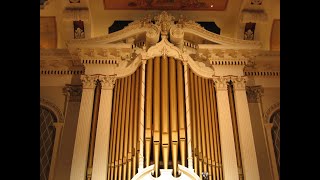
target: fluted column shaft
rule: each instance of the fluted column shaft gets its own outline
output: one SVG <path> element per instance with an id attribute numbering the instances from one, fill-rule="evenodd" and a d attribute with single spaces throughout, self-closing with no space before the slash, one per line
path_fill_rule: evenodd
<path id="1" fill-rule="evenodd" d="M 107 76 L 98 77 L 102 86 L 101 90 L 100 103 L 98 117 L 98 123 L 97 128 L 95 145 L 94 154 L 93 168 L 92 173 L 92 180 L 105 180 L 107 177 L 107 171 L 109 148 L 109 141 L 110 131 L 111 119 L 112 103 L 113 89 L 115 81 L 115 77 Z"/>
<path id="2" fill-rule="evenodd" d="M 81 78 L 83 85 L 83 89 L 82 94 L 79 114 L 77 127 L 75 143 L 73 156 L 71 169 L 70 180 L 85 180 L 86 174 L 86 169 L 88 154 L 89 141 L 90 137 L 90 132 L 92 116 L 93 107 L 94 95 L 95 82 L 97 78 L 96 76 L 82 75 Z"/>
<path id="3" fill-rule="evenodd" d="M 221 77 L 214 77 L 213 79 L 215 83 L 216 90 L 217 104 L 218 116 L 220 132 L 221 147 L 222 155 L 222 163 L 224 179 L 227 180 L 238 180 L 239 178 L 236 155 L 234 138 L 233 131 L 231 115 L 227 87 L 227 78 Z"/>
<path id="4" fill-rule="evenodd" d="M 250 115 L 247 98 L 245 86 L 246 79 L 243 77 L 239 77 L 235 78 L 231 78 L 234 85 L 234 96 L 236 112 L 238 127 L 240 147 L 242 158 L 244 175 L 246 180 L 260 180 L 258 166 L 255 147 L 254 142 L 252 128 Z"/>

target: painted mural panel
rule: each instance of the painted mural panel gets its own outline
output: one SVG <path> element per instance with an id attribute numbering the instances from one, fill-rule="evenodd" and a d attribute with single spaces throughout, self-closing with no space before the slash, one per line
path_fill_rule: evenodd
<path id="1" fill-rule="evenodd" d="M 104 0 L 105 8 L 106 9 L 111 10 L 109 9 L 120 10 L 148 10 L 146 9 L 155 10 L 209 10 L 222 11 L 226 9 L 227 4 L 228 0 Z"/>

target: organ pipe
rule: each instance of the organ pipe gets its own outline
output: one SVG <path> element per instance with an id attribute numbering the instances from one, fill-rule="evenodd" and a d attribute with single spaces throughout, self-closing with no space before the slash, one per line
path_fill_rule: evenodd
<path id="1" fill-rule="evenodd" d="M 194 76 L 195 90 L 195 100 L 197 119 L 196 118 L 197 124 L 196 128 L 197 130 L 197 139 L 198 145 L 197 143 L 198 152 L 198 156 L 199 174 L 197 175 L 201 174 L 203 171 L 203 162 L 202 149 L 201 132 L 202 131 L 201 129 L 200 120 L 201 122 L 200 115 L 200 109 L 199 104 L 200 104 L 198 88 L 195 87 L 199 87 L 200 83 L 197 76 Z M 202 176 L 200 175 L 200 179 L 202 179 Z"/>
<path id="2" fill-rule="evenodd" d="M 159 170 L 160 142 L 160 103 L 160 57 L 156 57 L 154 60 L 154 71 L 153 84 L 154 82 L 153 89 L 153 126 L 154 132 L 153 137 L 154 165 L 154 176 L 157 177 L 159 176 Z"/>
<path id="3" fill-rule="evenodd" d="M 153 109 L 152 111 L 153 104 L 152 100 L 153 101 L 152 97 L 153 89 L 152 90 L 153 84 L 153 60 L 148 60 L 147 64 L 146 81 L 146 91 L 145 110 L 145 152 L 146 166 L 147 168 L 150 164 L 151 143 L 152 133 L 151 135 L 152 129 L 152 119 Z"/>
<path id="4" fill-rule="evenodd" d="M 162 168 L 167 169 L 168 169 L 169 157 L 169 147 L 170 149 L 169 140 L 169 110 L 168 83 L 168 61 L 167 57 L 163 56 L 161 59 L 161 82 L 161 109 L 161 141 L 162 155 L 164 167 Z"/>
<path id="5" fill-rule="evenodd" d="M 120 137 L 122 133 L 121 132 L 121 127 L 122 119 L 123 113 L 122 115 L 123 108 L 122 103 L 123 105 L 123 95 L 125 91 L 124 86 L 125 88 L 125 83 L 124 79 L 121 79 L 121 86 L 120 84 L 121 90 L 120 94 L 119 109 L 119 113 L 117 131 L 117 138 L 116 155 L 115 166 L 114 175 L 114 179 L 118 179 L 118 174 L 121 163 L 120 162 L 120 150 L 118 150 L 122 147 L 120 147 L 121 137 Z"/>
<path id="6" fill-rule="evenodd" d="M 208 172 L 209 176 L 209 180 L 212 180 L 212 161 L 211 157 L 212 150 L 211 152 L 212 146 L 212 136 L 209 135 L 212 133 L 211 130 L 210 128 L 209 130 L 211 117 L 210 108 L 208 96 L 208 80 L 202 78 L 204 83 L 204 88 L 203 90 L 204 94 L 203 98 L 204 102 L 204 116 L 205 120 L 204 122 L 205 126 L 206 138 L 206 144 L 207 150 L 206 148 L 207 156 Z"/>
<path id="7" fill-rule="evenodd" d="M 178 104 L 178 112 L 179 132 L 179 136 L 180 150 L 181 162 L 182 166 L 186 166 L 186 162 L 185 164 L 186 158 L 186 138 L 185 121 L 186 123 L 185 109 L 184 86 L 184 82 L 183 78 L 184 76 L 183 65 L 181 61 L 177 61 L 177 84 Z"/>
<path id="8" fill-rule="evenodd" d="M 190 100 L 191 110 L 192 134 L 192 147 L 193 151 L 194 167 L 195 173 L 198 174 L 198 159 L 197 146 L 198 148 L 197 141 L 197 134 L 196 119 L 195 96 L 195 92 L 194 87 L 195 89 L 194 80 L 194 75 L 192 71 L 189 71 L 189 77 L 190 87 L 189 85 L 190 90 L 190 94 L 191 96 Z"/>
<path id="9" fill-rule="evenodd" d="M 138 156 L 137 151 L 137 142 L 139 142 L 138 137 L 138 129 L 139 119 L 140 109 L 138 108 L 140 103 L 139 102 L 139 95 L 141 82 L 140 78 L 141 68 L 140 69 L 139 67 L 138 72 L 135 73 L 135 77 L 136 83 L 135 82 L 134 100 L 134 109 L 133 114 L 134 112 L 133 127 L 133 133 L 132 137 L 133 139 L 132 156 L 132 175 L 133 177 L 136 173 Z"/>
<path id="10" fill-rule="evenodd" d="M 109 155 L 109 161 L 108 169 L 107 180 L 113 179 L 112 175 L 110 174 L 113 174 L 114 166 L 114 157 L 115 147 L 116 133 L 115 135 L 117 124 L 115 120 L 116 119 L 117 119 L 118 107 L 119 85 L 119 80 L 116 80 L 115 86 L 114 89 L 114 94 L 113 96 L 114 98 L 112 112 L 112 127 L 111 132 L 109 150 L 110 148 Z"/>
<path id="11" fill-rule="evenodd" d="M 218 161 L 217 165 L 219 170 L 219 176 L 221 180 L 223 179 L 222 164 L 221 149 L 220 136 L 219 129 L 218 120 L 217 103 L 216 92 L 215 88 L 212 88 L 214 92 L 212 93 L 213 97 L 213 101 L 215 112 L 215 129 L 216 139 L 218 147 L 217 149 L 219 150 L 217 152 L 218 156 Z"/>
<path id="12" fill-rule="evenodd" d="M 172 58 L 170 56 L 169 61 L 169 72 L 170 80 L 169 78 L 170 86 L 169 84 L 170 90 L 170 114 L 171 138 L 171 142 L 172 148 L 171 146 L 172 154 L 173 172 L 173 176 L 176 177 L 177 175 L 177 170 L 178 166 L 177 162 L 178 158 L 178 128 L 177 109 L 177 96 L 176 77 L 176 61 Z"/>

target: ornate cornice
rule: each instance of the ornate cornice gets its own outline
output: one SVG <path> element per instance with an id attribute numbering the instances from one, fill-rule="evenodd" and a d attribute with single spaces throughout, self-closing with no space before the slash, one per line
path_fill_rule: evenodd
<path id="1" fill-rule="evenodd" d="M 244 71 L 244 75 L 247 76 L 253 76 L 268 77 L 280 77 L 280 71 L 260 71 L 254 70 L 252 71 Z"/>
<path id="2" fill-rule="evenodd" d="M 256 103 L 260 102 L 261 97 L 264 91 L 262 87 L 263 86 L 246 86 L 246 90 L 247 98 L 249 103 Z"/>
<path id="3" fill-rule="evenodd" d="M 40 105 L 45 107 L 47 108 L 54 113 L 57 118 L 57 122 L 64 122 L 64 117 L 62 112 L 55 104 L 44 98 L 41 98 L 40 96 Z"/>

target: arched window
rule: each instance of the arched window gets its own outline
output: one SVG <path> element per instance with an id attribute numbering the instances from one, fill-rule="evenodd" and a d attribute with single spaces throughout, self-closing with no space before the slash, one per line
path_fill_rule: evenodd
<path id="1" fill-rule="evenodd" d="M 40 180 L 48 180 L 50 170 L 50 166 L 51 162 L 53 149 L 55 138 L 55 128 L 53 124 L 53 123 L 57 122 L 57 118 L 56 117 L 51 111 L 46 108 L 42 106 L 40 106 Z"/>
<path id="2" fill-rule="evenodd" d="M 273 113 L 270 119 L 270 123 L 274 124 L 273 125 L 271 130 L 273 143 L 274 147 L 274 149 L 276 161 L 278 172 L 280 171 L 280 110 L 277 110 L 277 111 Z"/>

